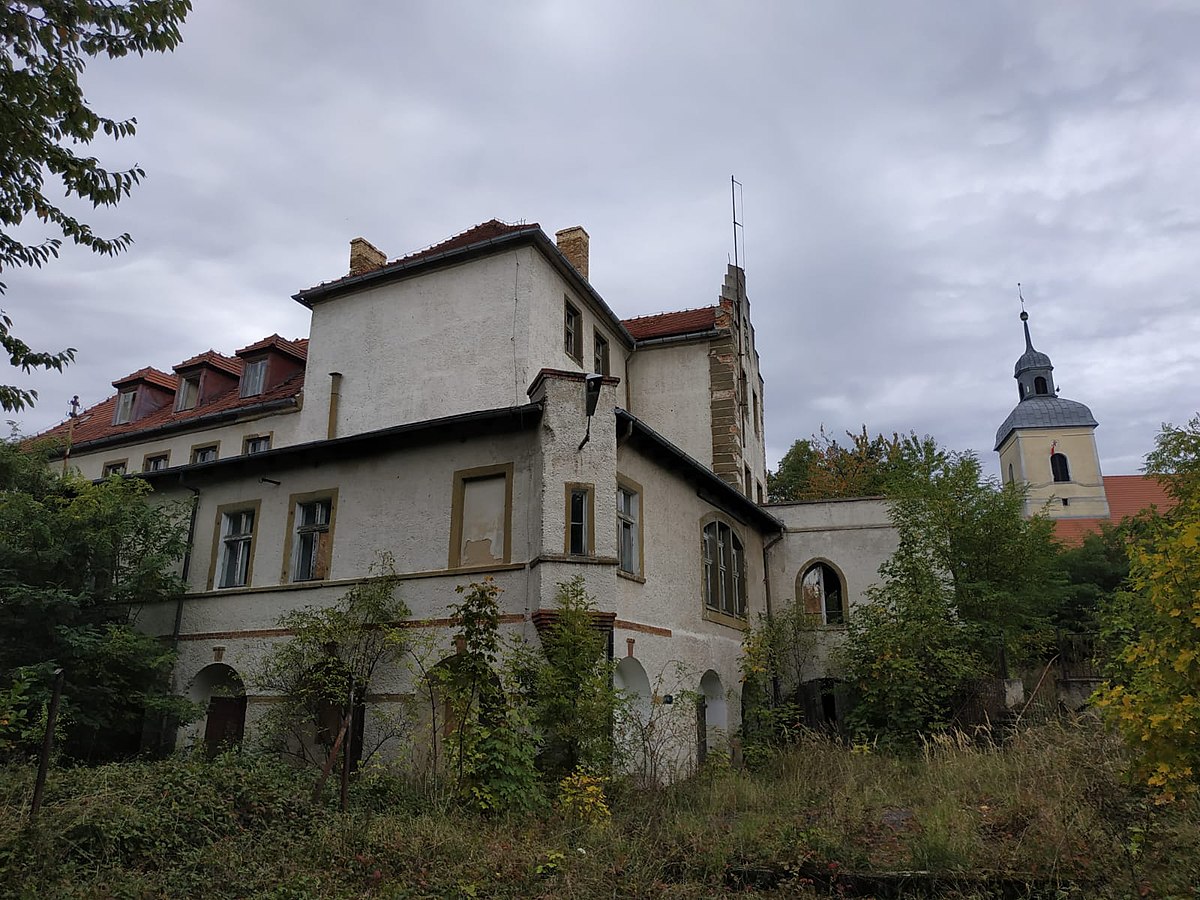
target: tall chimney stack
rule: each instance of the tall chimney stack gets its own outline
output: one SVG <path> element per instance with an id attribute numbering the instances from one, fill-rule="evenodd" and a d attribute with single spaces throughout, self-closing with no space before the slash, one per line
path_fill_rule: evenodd
<path id="1" fill-rule="evenodd" d="M 556 243 L 558 248 L 584 278 L 588 281 L 589 271 L 589 235 L 582 226 L 573 226 L 556 232 Z"/>
<path id="2" fill-rule="evenodd" d="M 387 258 L 384 253 L 364 238 L 356 237 L 350 241 L 350 262 L 349 275 L 357 275 L 378 268 L 387 262 Z"/>

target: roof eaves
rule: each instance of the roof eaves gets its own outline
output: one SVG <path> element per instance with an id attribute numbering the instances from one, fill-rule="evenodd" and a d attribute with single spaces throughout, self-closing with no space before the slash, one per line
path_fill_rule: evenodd
<path id="1" fill-rule="evenodd" d="M 320 302 L 375 283 L 383 284 L 406 277 L 426 268 L 432 268 L 444 262 L 474 255 L 491 248 L 530 239 L 533 235 L 542 233 L 540 227 L 532 226 L 433 254 L 420 255 L 410 260 L 401 260 L 349 277 L 340 278 L 330 282 L 302 290 L 292 295 L 292 299 L 311 309 L 314 302 Z"/>
<path id="2" fill-rule="evenodd" d="M 294 457 L 330 456 L 344 458 L 357 453 L 370 452 L 373 447 L 388 449 L 396 447 L 407 438 L 419 438 L 472 429 L 478 426 L 479 433 L 494 434 L 496 424 L 507 424 L 518 430 L 529 428 L 540 421 L 543 403 L 529 403 L 524 405 L 469 412 L 436 419 L 404 424 L 343 437 L 282 446 L 255 454 L 232 456 L 205 463 L 189 464 L 151 472 L 131 473 L 132 477 L 140 477 L 152 482 L 189 473 L 233 470 L 247 466 L 260 467 L 264 464 L 288 462 Z"/>
<path id="3" fill-rule="evenodd" d="M 781 521 L 719 477 L 715 473 L 626 410 L 617 407 L 617 419 L 629 424 L 634 432 L 663 452 L 675 465 L 700 486 L 701 496 L 742 521 L 752 520 L 769 531 L 782 532 L 785 526 Z"/>

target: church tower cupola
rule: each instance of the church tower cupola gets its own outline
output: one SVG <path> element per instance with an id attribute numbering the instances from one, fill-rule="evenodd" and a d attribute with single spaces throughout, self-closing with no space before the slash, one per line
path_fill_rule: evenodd
<path id="1" fill-rule="evenodd" d="M 1109 512 L 1094 435 L 1098 423 L 1086 405 L 1059 396 L 1053 378 L 1053 367 L 1049 356 L 1033 348 L 1026 311 L 1022 310 L 1020 316 L 1024 329 L 1025 349 L 1014 366 L 1014 376 L 1019 386 L 1019 401 L 996 432 L 995 450 L 1000 454 L 1001 476 L 1006 482 L 1023 482 L 1025 486 L 1025 514 L 1031 516 L 1041 511 L 1053 518 L 1108 517 Z"/>
<path id="2" fill-rule="evenodd" d="M 1032 344 L 1028 320 L 1028 313 L 1022 310 L 1020 317 L 1023 324 L 1026 348 L 1024 353 L 1018 358 L 1014 368 L 1014 378 L 1018 381 L 1020 401 L 1039 396 L 1056 396 L 1056 391 L 1053 380 L 1053 368 L 1049 356 L 1036 350 Z"/>

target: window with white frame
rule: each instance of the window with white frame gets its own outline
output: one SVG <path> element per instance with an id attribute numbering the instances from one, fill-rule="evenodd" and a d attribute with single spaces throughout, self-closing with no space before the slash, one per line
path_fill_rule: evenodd
<path id="1" fill-rule="evenodd" d="M 271 449 L 271 435 L 248 436 L 244 442 L 244 455 L 250 455 L 264 452 Z"/>
<path id="2" fill-rule="evenodd" d="M 617 492 L 617 523 L 619 570 L 628 574 L 641 575 L 640 494 L 624 486 L 619 486 Z"/>
<path id="3" fill-rule="evenodd" d="M 106 463 L 103 468 L 103 475 L 106 477 L 114 475 L 124 475 L 127 471 L 127 460 L 122 460 Z"/>
<path id="4" fill-rule="evenodd" d="M 119 425 L 131 422 L 133 418 L 134 407 L 136 402 L 137 393 L 136 389 L 119 392 L 118 399 L 114 419 L 114 424 Z"/>
<path id="5" fill-rule="evenodd" d="M 579 311 L 564 297 L 564 349 L 567 354 L 578 361 L 582 361 L 581 318 Z"/>
<path id="6" fill-rule="evenodd" d="M 216 461 L 218 457 L 218 444 L 194 447 L 191 454 L 191 463 L 196 464 Z"/>
<path id="7" fill-rule="evenodd" d="M 181 379 L 177 392 L 175 410 L 182 411 L 194 409 L 197 405 L 200 379 L 199 374 Z"/>
<path id="8" fill-rule="evenodd" d="M 329 574 L 332 546 L 330 526 L 333 501 L 328 497 L 298 502 L 295 509 L 293 546 L 292 580 L 296 582 L 327 579 Z"/>
<path id="9" fill-rule="evenodd" d="M 240 396 L 244 397 L 257 395 L 264 392 L 268 361 L 265 357 L 245 362 L 241 381 Z"/>
<path id="10" fill-rule="evenodd" d="M 255 509 L 245 509 L 222 514 L 220 538 L 220 558 L 218 587 L 223 588 L 243 586 L 248 584 L 253 543 L 255 520 Z"/>
<path id="11" fill-rule="evenodd" d="M 704 570 L 705 605 L 709 610 L 724 615 L 742 619 L 746 618 L 745 557 L 742 543 L 729 525 L 720 521 L 713 521 L 703 528 L 702 550 Z"/>
<path id="12" fill-rule="evenodd" d="M 162 454 L 150 455 L 145 458 L 143 471 L 148 472 L 160 471 L 169 467 L 169 453 L 163 453 Z"/>

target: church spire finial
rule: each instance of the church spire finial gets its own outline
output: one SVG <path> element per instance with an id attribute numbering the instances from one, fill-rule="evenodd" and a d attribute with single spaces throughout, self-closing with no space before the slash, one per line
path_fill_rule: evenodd
<path id="1" fill-rule="evenodd" d="M 1024 332 L 1026 343 L 1026 351 L 1034 351 L 1031 339 L 1028 323 L 1029 316 L 1024 307 L 1024 301 L 1021 289 L 1021 285 L 1018 281 L 1017 285 L 1018 289 L 1018 295 L 1021 306 L 1020 318 L 1023 324 Z"/>

